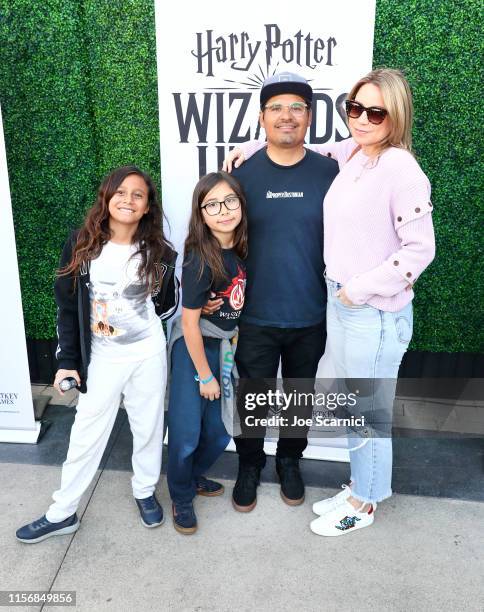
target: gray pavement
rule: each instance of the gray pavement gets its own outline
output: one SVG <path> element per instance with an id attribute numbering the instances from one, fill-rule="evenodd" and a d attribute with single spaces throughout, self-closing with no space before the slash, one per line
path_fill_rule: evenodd
<path id="1" fill-rule="evenodd" d="M 219 498 L 196 498 L 199 531 L 193 536 L 178 535 L 171 523 L 169 498 L 164 477 L 158 492 L 166 513 L 166 524 L 153 530 L 142 527 L 132 497 L 128 472 L 103 470 L 83 500 L 81 529 L 72 536 L 55 537 L 32 546 L 16 542 L 13 531 L 20 525 L 43 514 L 50 501 L 50 494 L 58 486 L 60 472 L 58 467 L 2 464 L 0 511 L 1 589 L 6 590 L 76 590 L 78 611 L 96 611 L 251 611 L 450 610 L 484 610 L 482 503 L 398 495 L 380 506 L 374 525 L 345 537 L 323 538 L 313 535 L 307 526 L 312 519 L 311 503 L 334 491 L 308 487 L 306 504 L 292 509 L 282 502 L 277 484 L 261 484 L 256 510 L 249 514 L 235 513 L 230 503 L 231 481 L 226 481 L 226 494 Z M 40 606 L 14 609 L 42 610 Z"/>
<path id="2" fill-rule="evenodd" d="M 166 523 L 155 530 L 142 527 L 132 496 L 128 468 L 100 470 L 80 506 L 81 527 L 75 535 L 51 538 L 34 546 L 17 542 L 13 534 L 19 526 L 42 515 L 48 507 L 51 493 L 59 486 L 60 466 L 8 462 L 0 463 L 0 590 L 77 591 L 77 610 L 89 612 L 106 611 L 126 612 L 163 611 L 221 612 L 229 611 L 296 612 L 329 611 L 484 611 L 483 583 L 484 569 L 484 506 L 481 502 L 397 494 L 379 506 L 374 526 L 337 539 L 314 536 L 308 526 L 313 517 L 311 503 L 336 492 L 332 489 L 313 487 L 306 488 L 306 503 L 292 509 L 281 501 L 278 484 L 264 483 L 259 488 L 257 508 L 250 514 L 235 513 L 230 502 L 233 481 L 225 480 L 226 492 L 221 498 L 196 498 L 199 531 L 193 536 L 182 536 L 173 529 L 165 475 L 157 490 L 166 514 Z M 57 395 L 54 403 L 73 407 L 77 399 L 73 391 L 60 401 Z M 51 387 L 35 386 L 33 396 L 52 395 Z M 59 608 L 40 606 L 0 608 L 15 610 L 54 610 Z"/>

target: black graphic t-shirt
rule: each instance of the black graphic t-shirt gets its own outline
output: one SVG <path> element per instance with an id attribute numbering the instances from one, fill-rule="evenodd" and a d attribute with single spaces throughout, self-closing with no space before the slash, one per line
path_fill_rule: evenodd
<path id="1" fill-rule="evenodd" d="M 223 298 L 224 302 L 219 310 L 212 315 L 200 315 L 226 331 L 232 330 L 236 327 L 244 302 L 246 279 L 245 263 L 236 255 L 233 249 L 222 249 L 222 255 L 225 269 L 227 273 L 227 279 L 222 282 L 213 283 L 211 269 L 205 264 L 201 278 L 199 278 L 200 262 L 199 256 L 192 252 L 188 254 L 184 261 L 182 275 L 182 304 L 184 308 L 195 309 L 203 307 L 209 298 L 211 293 L 215 293 L 215 299 Z"/>
<path id="2" fill-rule="evenodd" d="M 326 307 L 326 291 L 324 279 L 323 242 L 323 201 L 327 191 L 338 171 L 337 162 L 308 150 L 301 161 L 291 166 L 280 166 L 269 158 L 265 150 L 260 150 L 239 168 L 234 170 L 233 175 L 241 182 L 247 198 L 248 229 L 247 288 L 245 305 L 242 317 L 243 321 L 255 325 L 285 328 L 300 328 L 315 325 L 324 320 Z"/>

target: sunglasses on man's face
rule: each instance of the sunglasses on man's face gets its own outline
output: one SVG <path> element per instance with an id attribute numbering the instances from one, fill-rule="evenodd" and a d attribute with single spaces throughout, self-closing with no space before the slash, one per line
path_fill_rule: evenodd
<path id="1" fill-rule="evenodd" d="M 354 100 L 346 100 L 345 103 L 347 116 L 351 118 L 359 118 L 365 111 L 369 122 L 376 125 L 381 124 L 387 116 L 388 112 L 386 109 L 377 106 L 371 107 L 366 107 Z"/>

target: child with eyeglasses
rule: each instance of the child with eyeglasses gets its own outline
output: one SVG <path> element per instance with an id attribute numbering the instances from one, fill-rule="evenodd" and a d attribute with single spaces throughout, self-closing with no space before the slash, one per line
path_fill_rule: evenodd
<path id="1" fill-rule="evenodd" d="M 193 534 L 198 527 L 193 505 L 196 494 L 209 497 L 223 494 L 225 488 L 220 484 L 203 476 L 224 450 L 229 442 L 234 403 L 232 374 L 238 321 L 244 302 L 246 277 L 244 260 L 247 253 L 247 225 L 245 196 L 238 181 L 226 172 L 215 172 L 202 177 L 194 189 L 188 236 L 185 243 L 182 278 L 183 306 L 181 318 L 175 319 L 170 339 L 171 379 L 168 418 L 168 461 L 167 480 L 172 501 L 174 528 L 182 534 Z M 221 308 L 212 315 L 202 314 L 202 308 L 210 297 L 224 300 Z"/>

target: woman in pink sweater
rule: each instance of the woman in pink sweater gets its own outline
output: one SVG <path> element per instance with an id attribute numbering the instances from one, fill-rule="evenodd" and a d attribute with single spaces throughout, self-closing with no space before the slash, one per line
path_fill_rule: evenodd
<path id="1" fill-rule="evenodd" d="M 391 430 L 392 410 L 399 365 L 411 339 L 413 323 L 412 314 L 413 285 L 434 257 L 435 249 L 429 181 L 411 153 L 412 97 L 408 83 L 399 71 L 391 69 L 377 69 L 358 81 L 347 96 L 346 110 L 351 138 L 337 143 L 307 147 L 338 160 L 340 171 L 324 199 L 324 250 L 328 295 L 327 320 L 328 343 L 338 379 L 348 388 L 348 379 L 366 379 L 358 384 L 353 380 L 352 387 L 366 387 L 365 397 L 358 402 L 357 411 L 365 416 L 366 425 L 350 434 L 351 481 L 335 497 L 315 503 L 312 510 L 320 516 L 311 523 L 311 530 L 318 535 L 333 536 L 343 535 L 372 524 L 377 503 L 391 496 L 392 454 Z M 236 167 L 263 146 L 264 142 L 252 141 L 234 150 L 226 160 L 229 167 L 234 160 Z"/>

